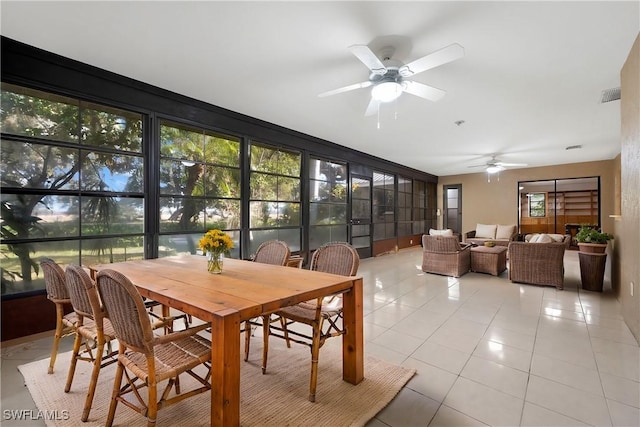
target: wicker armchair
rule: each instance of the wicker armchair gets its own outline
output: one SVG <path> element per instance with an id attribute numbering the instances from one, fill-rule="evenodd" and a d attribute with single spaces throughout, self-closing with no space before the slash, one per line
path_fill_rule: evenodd
<path id="1" fill-rule="evenodd" d="M 48 374 L 53 374 L 56 359 L 60 340 L 61 338 L 75 334 L 75 328 L 78 321 L 78 317 L 75 312 L 64 315 L 64 307 L 71 304 L 65 278 L 65 274 L 61 267 L 53 260 L 49 258 L 43 258 L 40 263 L 44 275 L 47 298 L 55 304 L 56 312 L 56 326 L 48 370 Z"/>
<path id="2" fill-rule="evenodd" d="M 470 251 L 471 245 L 465 244 L 461 244 L 456 236 L 439 236 L 423 235 L 423 257 L 422 270 L 425 272 L 457 277 L 464 275 L 470 270 Z"/>
<path id="3" fill-rule="evenodd" d="M 77 360 L 93 363 L 93 367 L 81 420 L 86 423 L 89 415 L 100 371 L 104 367 L 116 362 L 117 351 L 112 350 L 111 342 L 115 340 L 115 333 L 109 320 L 105 318 L 104 312 L 101 306 L 95 284 L 83 268 L 75 265 L 68 265 L 66 269 L 66 280 L 73 308 L 79 319 L 76 329 L 75 340 L 67 380 L 64 391 L 69 393 L 73 381 Z M 108 350 L 105 355 L 105 345 Z"/>
<path id="4" fill-rule="evenodd" d="M 209 326 L 207 324 L 160 336 L 154 336 L 149 318 L 141 296 L 130 280 L 120 273 L 113 270 L 103 270 L 97 273 L 97 286 L 108 316 L 112 323 L 119 343 L 118 361 L 109 411 L 106 423 L 107 427 L 112 426 L 118 402 L 146 416 L 148 426 L 155 426 L 158 410 L 192 396 L 212 389 L 209 382 L 211 353 L 211 342 L 197 334 Z M 187 372 L 202 385 L 197 388 L 181 394 L 177 380 L 178 375 Z M 196 374 L 192 369 L 205 364 L 207 374 L 203 376 Z M 139 390 L 142 386 L 148 388 L 148 398 L 146 402 Z M 169 380 L 163 392 L 158 394 L 158 383 Z M 177 396 L 168 397 L 175 383 Z M 126 383 L 122 385 L 124 371 Z"/>
<path id="5" fill-rule="evenodd" d="M 277 240 L 271 240 L 262 243 L 258 248 L 253 259 L 254 262 L 276 265 L 286 266 L 290 258 L 290 250 L 288 246 L 285 242 Z M 270 314 L 261 316 L 260 323 L 257 318 L 246 321 L 243 329 L 245 334 L 245 354 L 244 361 L 248 361 L 250 346 L 250 339 L 254 328 L 260 326 L 267 329 L 270 321 L 272 321 Z M 263 360 L 265 359 L 268 349 L 268 337 L 264 333 L 263 338 L 264 343 L 263 348 Z"/>
<path id="6" fill-rule="evenodd" d="M 319 350 L 328 338 L 342 335 L 345 331 L 342 327 L 342 295 L 338 294 L 328 297 L 320 298 L 300 303 L 294 306 L 284 308 L 275 313 L 284 321 L 281 327 L 274 326 L 274 322 L 269 324 L 269 328 L 265 328 L 265 344 L 270 336 L 275 336 L 286 340 L 288 347 L 291 341 L 305 345 L 311 348 L 311 370 L 309 394 L 308 400 L 315 403 Z M 310 264 L 310 269 L 338 275 L 353 276 L 357 273 L 360 261 L 357 251 L 347 243 L 337 242 L 323 245 L 314 252 Z M 311 335 L 300 332 L 300 328 L 291 331 L 288 326 L 296 322 L 308 325 L 312 328 Z M 263 355 L 263 373 L 266 373 L 267 359 L 267 351 Z"/>
<path id="7" fill-rule="evenodd" d="M 564 266 L 563 262 L 566 246 L 564 242 L 542 243 L 511 242 L 508 247 L 509 253 L 509 279 L 513 282 L 550 286 L 554 286 L 559 290 L 563 290 L 564 276 Z"/>

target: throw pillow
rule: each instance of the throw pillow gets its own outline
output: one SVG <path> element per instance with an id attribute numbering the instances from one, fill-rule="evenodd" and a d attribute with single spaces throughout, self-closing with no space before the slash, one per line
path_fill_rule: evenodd
<path id="1" fill-rule="evenodd" d="M 495 238 L 498 239 L 510 239 L 513 234 L 515 233 L 516 229 L 516 225 L 497 225 L 496 235 Z"/>
<path id="2" fill-rule="evenodd" d="M 538 233 L 534 233 L 536 234 L 529 234 L 526 236 L 525 237 L 525 241 L 529 243 L 535 243 L 539 237 L 541 235 Z"/>
<path id="3" fill-rule="evenodd" d="M 550 243 L 554 242 L 553 238 L 547 234 L 539 234 L 534 236 L 529 242 L 530 243 Z"/>
<path id="4" fill-rule="evenodd" d="M 429 235 L 451 236 L 453 236 L 453 230 L 451 229 L 438 230 L 434 229 L 430 229 L 429 231 Z"/>
<path id="5" fill-rule="evenodd" d="M 564 235 L 558 234 L 548 234 L 553 240 L 555 242 L 562 242 L 564 239 Z"/>
<path id="6" fill-rule="evenodd" d="M 475 237 L 478 238 L 484 238 L 495 239 L 496 237 L 496 230 L 497 226 L 495 224 L 491 225 L 481 224 L 477 224 Z"/>

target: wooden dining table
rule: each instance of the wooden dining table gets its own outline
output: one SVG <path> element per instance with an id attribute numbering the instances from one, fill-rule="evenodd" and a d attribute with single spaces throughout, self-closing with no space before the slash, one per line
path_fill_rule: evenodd
<path id="1" fill-rule="evenodd" d="M 182 255 L 155 259 L 139 260 L 97 265 L 90 267 L 95 272 L 106 269 L 116 270 L 129 278 L 143 296 L 211 323 L 211 396 L 210 421 L 212 426 L 236 426 L 240 424 L 240 335 L 242 322 L 300 302 L 338 293 L 343 295 L 343 320 L 345 331 L 343 335 L 343 380 L 356 385 L 364 379 L 363 334 L 363 281 L 361 277 L 349 277 L 302 269 L 225 258 L 223 274 L 210 274 L 207 270 L 207 257 L 194 255 Z"/>

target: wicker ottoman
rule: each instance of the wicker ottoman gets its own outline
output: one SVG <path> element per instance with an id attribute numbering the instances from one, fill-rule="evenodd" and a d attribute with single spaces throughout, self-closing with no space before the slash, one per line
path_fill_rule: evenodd
<path id="1" fill-rule="evenodd" d="M 507 246 L 501 246 L 489 247 L 483 246 L 471 247 L 471 270 L 474 272 L 488 273 L 497 276 L 505 270 L 506 270 Z"/>

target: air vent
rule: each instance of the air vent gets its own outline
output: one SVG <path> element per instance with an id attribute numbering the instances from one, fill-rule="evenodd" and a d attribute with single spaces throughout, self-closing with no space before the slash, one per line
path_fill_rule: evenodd
<path id="1" fill-rule="evenodd" d="M 582 147 L 582 145 L 571 145 L 573 146 L 568 146 L 564 149 L 569 150 L 581 149 Z"/>
<path id="2" fill-rule="evenodd" d="M 605 90 L 602 91 L 601 98 L 601 103 L 605 103 L 613 101 L 620 100 L 621 96 L 621 92 L 620 87 L 616 87 L 618 88 L 613 88 Z"/>

